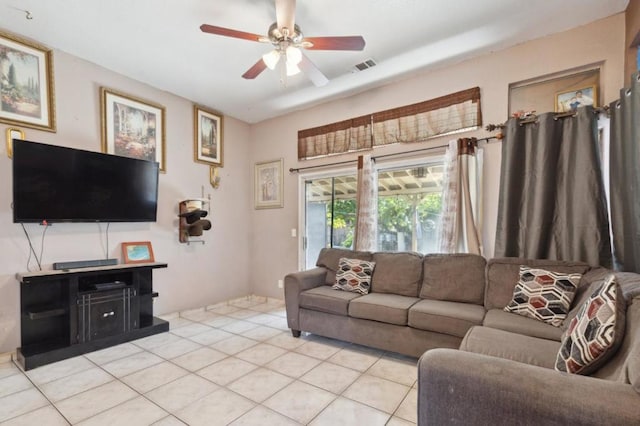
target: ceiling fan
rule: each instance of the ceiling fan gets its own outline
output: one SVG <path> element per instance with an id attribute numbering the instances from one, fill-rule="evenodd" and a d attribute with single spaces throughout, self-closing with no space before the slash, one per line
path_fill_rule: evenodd
<path id="1" fill-rule="evenodd" d="M 300 49 L 315 50 L 347 50 L 360 51 L 364 49 L 365 41 L 362 36 L 310 37 L 304 37 L 299 27 L 295 23 L 295 0 L 275 0 L 276 22 L 271 25 L 266 36 L 205 24 L 200 26 L 201 31 L 208 33 L 230 37 L 265 43 L 270 43 L 274 46 L 273 50 L 267 53 L 241 76 L 246 79 L 254 79 L 267 68 L 274 70 L 281 58 L 285 63 L 282 71 L 286 70 L 286 75 L 291 76 L 303 71 L 316 86 L 325 86 L 329 80 Z"/>

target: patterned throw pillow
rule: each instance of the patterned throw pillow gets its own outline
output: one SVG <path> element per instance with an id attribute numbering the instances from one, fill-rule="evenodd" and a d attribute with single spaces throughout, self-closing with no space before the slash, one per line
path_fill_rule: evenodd
<path id="1" fill-rule="evenodd" d="M 537 269 L 521 266 L 519 281 L 515 287 L 512 300 L 503 310 L 542 321 L 558 327 L 562 324 L 568 313 L 582 274 L 563 274 L 542 269 Z"/>
<path id="2" fill-rule="evenodd" d="M 578 313 L 572 320 L 562 339 L 561 346 L 556 361 L 555 369 L 559 371 L 585 375 L 593 373 L 607 360 L 613 355 L 620 345 L 624 337 L 626 309 L 626 303 L 614 276 L 610 275 L 604 281 L 583 304 Z"/>
<path id="3" fill-rule="evenodd" d="M 370 288 L 373 271 L 375 266 L 375 262 L 366 261 L 358 259 L 340 258 L 338 269 L 336 272 L 336 280 L 332 288 L 335 289 L 353 292 L 357 292 L 363 294 L 368 294 Z"/>

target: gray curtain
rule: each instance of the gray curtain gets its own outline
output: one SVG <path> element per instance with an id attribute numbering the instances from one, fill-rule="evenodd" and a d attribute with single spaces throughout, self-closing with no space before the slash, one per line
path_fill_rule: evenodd
<path id="1" fill-rule="evenodd" d="M 579 107 L 576 116 L 561 118 L 552 113 L 540 114 L 536 123 L 526 124 L 515 118 L 507 120 L 502 148 L 501 177 L 495 249 L 495 257 L 514 257 L 582 261 L 595 265 L 611 266 L 611 249 L 607 208 L 601 170 L 598 145 L 596 120 L 593 107 Z"/>
<path id="2" fill-rule="evenodd" d="M 611 119 L 610 142 L 610 197 L 614 260 L 616 269 L 631 272 L 640 272 L 640 119 L 640 89 L 639 74 L 635 73 L 631 78 L 631 86 L 621 90 L 619 101 L 613 102 L 610 106 Z"/>

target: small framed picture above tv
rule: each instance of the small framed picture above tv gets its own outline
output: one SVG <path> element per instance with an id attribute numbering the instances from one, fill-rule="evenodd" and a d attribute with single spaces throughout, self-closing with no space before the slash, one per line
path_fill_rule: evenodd
<path id="1" fill-rule="evenodd" d="M 45 47 L 0 30 L 0 74 L 7 80 L 0 82 L 2 90 L 2 98 L 0 104 L 0 122 L 11 125 L 27 127 L 52 132 L 56 132 L 52 51 Z"/>
<path id="2" fill-rule="evenodd" d="M 223 167 L 223 123 L 224 117 L 220 114 L 194 105 L 194 161 L 219 167 Z"/>
<path id="3" fill-rule="evenodd" d="M 146 263 L 150 263 L 155 261 L 151 242 L 146 241 L 144 242 L 122 242 L 122 248 L 123 262 L 127 264 Z"/>
<path id="4" fill-rule="evenodd" d="M 102 152 L 144 160 L 159 162 L 161 172 L 166 172 L 165 145 L 165 107 L 161 105 L 103 87 L 100 89 L 101 101 Z"/>

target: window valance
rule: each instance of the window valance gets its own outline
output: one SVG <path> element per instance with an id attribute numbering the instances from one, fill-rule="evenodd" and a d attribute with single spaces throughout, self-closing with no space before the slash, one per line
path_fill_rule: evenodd
<path id="1" fill-rule="evenodd" d="M 482 124 L 479 87 L 470 89 L 414 104 L 391 109 L 309 129 L 298 131 L 298 158 L 303 159 L 368 149 L 385 144 L 420 142 L 439 135 L 475 128 Z"/>

